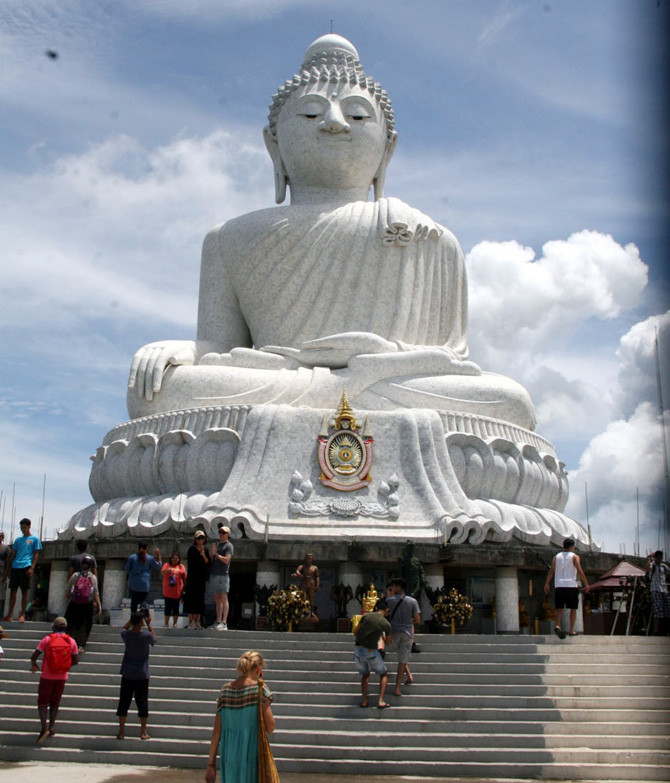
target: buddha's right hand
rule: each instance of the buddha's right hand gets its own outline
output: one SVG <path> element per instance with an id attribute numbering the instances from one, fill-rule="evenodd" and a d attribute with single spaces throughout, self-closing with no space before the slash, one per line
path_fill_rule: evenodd
<path id="1" fill-rule="evenodd" d="M 170 341 L 160 341 L 148 344 L 137 351 L 132 360 L 128 384 L 129 389 L 136 389 L 138 398 L 150 400 L 160 391 L 165 371 L 169 365 L 194 365 L 196 356 L 196 345 L 195 341 L 172 340 Z"/>

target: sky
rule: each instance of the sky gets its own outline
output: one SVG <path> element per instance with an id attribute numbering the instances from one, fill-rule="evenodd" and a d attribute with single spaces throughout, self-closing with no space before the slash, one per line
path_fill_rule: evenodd
<path id="1" fill-rule="evenodd" d="M 188 0 L 4 0 L 0 7 L 0 260 L 0 349 L 0 524 L 8 536 L 24 515 L 39 522 L 44 499 L 45 538 L 52 538 L 75 512 L 89 504 L 89 460 L 107 431 L 127 418 L 125 391 L 132 354 L 151 340 L 195 337 L 200 247 L 207 230 L 224 219 L 273 205 L 272 167 L 261 136 L 275 88 L 298 70 L 308 44 L 331 29 L 354 42 L 367 73 L 383 83 L 393 103 L 399 142 L 387 174 L 386 194 L 400 197 L 455 232 L 466 256 L 470 300 L 470 357 L 485 369 L 507 374 L 528 387 L 538 412 L 538 431 L 553 442 L 568 471 L 572 494 L 566 512 L 585 525 L 588 519 L 594 540 L 607 551 L 633 553 L 638 523 L 641 554 L 666 544 L 662 528 L 665 468 L 655 354 L 656 334 L 667 432 L 670 394 L 668 60 L 669 0 L 564 0 L 558 1 L 468 0 Z"/>

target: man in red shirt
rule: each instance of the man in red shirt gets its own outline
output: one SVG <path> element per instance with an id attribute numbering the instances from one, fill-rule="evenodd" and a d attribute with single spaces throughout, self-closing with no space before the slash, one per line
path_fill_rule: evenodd
<path id="1" fill-rule="evenodd" d="M 66 633 L 67 627 L 67 621 L 62 617 L 56 617 L 53 623 L 53 633 L 46 636 L 40 641 L 31 657 L 31 672 L 35 674 L 38 670 L 37 662 L 40 654 L 44 653 L 44 657 L 38 689 L 38 708 L 41 725 L 41 730 L 36 743 L 42 743 L 46 738 L 55 736 L 54 726 L 65 684 L 68 678 L 69 669 L 78 663 L 78 648 L 76 642 Z"/>

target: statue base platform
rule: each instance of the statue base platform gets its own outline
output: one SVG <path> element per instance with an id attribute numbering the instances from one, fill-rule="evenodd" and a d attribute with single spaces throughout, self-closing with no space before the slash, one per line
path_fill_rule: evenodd
<path id="1" fill-rule="evenodd" d="M 365 487 L 346 492 L 324 485 L 317 455 L 323 417 L 333 417 L 333 411 L 271 405 L 219 406 L 157 414 L 121 424 L 108 433 L 92 460 L 90 487 L 95 502 L 74 515 L 59 537 L 112 537 L 128 534 L 146 538 L 173 530 L 191 532 L 197 525 L 214 535 L 218 521 L 231 527 L 231 538 L 386 541 L 410 539 L 428 543 L 502 542 L 517 539 L 537 545 L 560 545 L 566 536 L 574 537 L 578 549 L 588 549 L 588 534 L 578 523 L 562 514 L 568 495 L 567 475 L 550 442 L 533 432 L 505 422 L 471 414 L 405 409 L 391 412 L 357 411 L 359 418 L 366 415 L 375 453 Z"/>

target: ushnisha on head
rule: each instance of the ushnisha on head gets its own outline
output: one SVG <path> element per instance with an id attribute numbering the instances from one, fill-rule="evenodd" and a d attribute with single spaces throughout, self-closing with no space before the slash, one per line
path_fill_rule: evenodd
<path id="1" fill-rule="evenodd" d="M 239 659 L 236 667 L 238 674 L 243 677 L 249 677 L 256 669 L 260 674 L 265 664 L 265 662 L 262 655 L 257 650 L 249 650 L 242 655 Z"/>
<path id="2" fill-rule="evenodd" d="M 397 140 L 391 103 L 385 90 L 373 78 L 366 75 L 354 46 L 342 36 L 330 34 L 320 37 L 308 47 L 300 72 L 279 87 L 270 105 L 269 122 L 264 131 L 266 145 L 274 165 L 275 175 L 276 203 L 282 203 L 286 195 L 286 184 L 290 185 L 292 202 L 305 185 L 326 190 L 330 187 L 366 189 L 373 185 L 375 199 L 382 198 L 386 169 Z M 347 140 L 355 143 L 347 145 L 334 143 Z M 331 143 L 329 147 L 318 142 L 326 139 Z"/>

